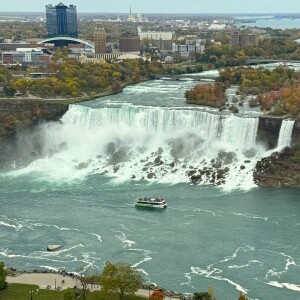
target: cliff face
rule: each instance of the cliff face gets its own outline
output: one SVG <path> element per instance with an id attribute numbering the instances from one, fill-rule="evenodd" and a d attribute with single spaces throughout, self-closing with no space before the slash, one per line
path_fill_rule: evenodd
<path id="1" fill-rule="evenodd" d="M 269 157 L 264 158 L 256 163 L 256 169 L 254 173 L 254 179 L 256 183 L 260 186 L 279 187 L 296 187 L 300 188 L 300 146 L 293 149 L 288 148 L 284 149 L 281 153 L 276 152 Z"/>
<path id="2" fill-rule="evenodd" d="M 261 116 L 259 119 L 259 123 L 257 137 L 257 141 L 261 143 L 268 149 L 272 149 L 276 148 L 279 134 L 282 122 L 282 118 L 279 118 L 267 116 Z"/>
<path id="3" fill-rule="evenodd" d="M 297 144 L 295 145 L 300 145 L 300 120 L 299 117 L 295 124 L 293 131 L 292 138 L 292 143 L 293 145 Z"/>
<path id="4" fill-rule="evenodd" d="M 292 138 L 292 149 L 288 148 L 284 149 L 281 153 L 275 152 L 269 157 L 264 158 L 257 162 L 253 176 L 256 184 L 260 186 L 279 187 L 300 187 L 300 122 L 298 119 L 294 126 Z M 282 117 L 262 116 L 260 118 L 258 132 L 258 141 L 264 144 L 269 149 L 276 148 L 282 121 Z"/>
<path id="5" fill-rule="evenodd" d="M 68 110 L 68 104 L 61 102 L 55 102 L 39 100 L 19 99 L 6 99 L 4 100 L 0 100 L 0 168 L 10 167 L 12 163 L 18 160 L 29 162 L 36 158 L 39 147 L 39 135 L 41 134 L 38 130 L 34 130 L 37 124 L 43 121 L 51 121 L 59 120 L 64 113 Z M 23 151 L 26 145 L 31 147 L 26 147 L 27 151 Z M 26 156 L 24 161 L 24 155 Z"/>
<path id="6" fill-rule="evenodd" d="M 3 100 L 0 100 L 0 138 L 11 136 L 17 132 L 22 129 L 38 123 L 39 121 L 46 120 L 57 120 L 66 112 L 68 108 L 68 104 L 63 103 L 39 100 L 19 99 L 7 99 Z"/>

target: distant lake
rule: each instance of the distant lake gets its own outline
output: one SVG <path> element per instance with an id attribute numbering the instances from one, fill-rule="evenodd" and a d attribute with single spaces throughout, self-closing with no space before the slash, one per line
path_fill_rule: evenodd
<path id="1" fill-rule="evenodd" d="M 269 27 L 275 29 L 287 29 L 300 28 L 300 19 L 298 18 L 286 18 L 278 19 L 272 18 L 268 17 L 262 18 L 257 19 L 257 17 L 253 18 L 254 23 L 241 23 L 241 26 L 252 27 Z M 251 20 L 250 16 L 247 20 Z"/>

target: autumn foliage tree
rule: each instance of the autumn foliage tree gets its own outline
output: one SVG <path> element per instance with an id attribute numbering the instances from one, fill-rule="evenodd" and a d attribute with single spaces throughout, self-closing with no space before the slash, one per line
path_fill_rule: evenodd
<path id="1" fill-rule="evenodd" d="M 165 297 L 163 292 L 159 290 L 154 290 L 151 295 L 149 299 L 150 300 L 163 300 Z"/>
<path id="2" fill-rule="evenodd" d="M 210 83 L 206 84 L 201 84 L 197 85 L 190 90 L 186 92 L 185 96 L 187 100 L 188 103 L 193 104 L 204 105 L 214 107 L 219 107 L 225 104 L 226 100 L 225 99 L 225 93 L 223 85 L 219 83 Z"/>

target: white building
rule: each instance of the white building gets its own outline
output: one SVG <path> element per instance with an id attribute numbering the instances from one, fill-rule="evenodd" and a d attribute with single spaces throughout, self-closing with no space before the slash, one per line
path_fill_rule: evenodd
<path id="1" fill-rule="evenodd" d="M 180 45 L 173 43 L 172 46 L 172 51 L 174 52 L 178 52 L 184 57 L 189 57 L 190 53 L 193 52 L 203 53 L 205 49 L 205 44 L 204 46 L 205 41 L 201 39 L 197 39 L 191 40 L 192 39 L 187 39 L 185 44 L 178 44 Z"/>
<path id="2" fill-rule="evenodd" d="M 142 31 L 141 27 L 138 27 L 138 34 L 142 42 L 145 39 L 150 40 L 152 45 L 153 46 L 157 47 L 162 51 L 171 51 L 172 49 L 172 42 L 174 35 L 175 37 L 175 32 L 154 31 L 150 31 L 142 32 Z"/>
<path id="3" fill-rule="evenodd" d="M 174 32 L 157 32 L 153 31 L 143 32 L 139 31 L 138 34 L 140 36 L 140 40 L 146 39 L 155 40 L 172 40 L 174 35 Z"/>

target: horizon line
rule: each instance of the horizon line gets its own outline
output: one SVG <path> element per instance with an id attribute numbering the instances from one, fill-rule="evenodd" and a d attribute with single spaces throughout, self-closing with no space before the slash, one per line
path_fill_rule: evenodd
<path id="1" fill-rule="evenodd" d="M 154 14 L 158 15 L 169 14 L 178 14 L 182 15 L 186 14 L 207 15 L 207 14 L 211 15 L 218 14 L 216 15 L 224 14 L 228 15 L 233 14 L 260 14 L 260 15 L 264 14 L 268 15 L 279 14 L 300 15 L 300 12 L 294 13 L 296 12 L 203 12 L 199 13 L 193 12 L 162 12 L 158 13 L 154 12 L 134 12 L 133 14 L 141 13 L 148 14 Z M 82 11 L 78 12 L 77 10 L 77 13 L 87 13 L 98 14 L 96 13 L 105 14 L 123 14 L 128 15 L 128 12 L 104 12 L 86 11 Z M 0 9 L 0 13 L 45 13 L 45 11 L 1 11 Z"/>

